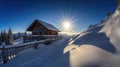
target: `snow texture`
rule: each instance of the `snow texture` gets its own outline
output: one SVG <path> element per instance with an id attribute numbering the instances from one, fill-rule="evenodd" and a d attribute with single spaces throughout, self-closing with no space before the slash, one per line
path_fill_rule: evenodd
<path id="1" fill-rule="evenodd" d="M 59 30 L 57 28 L 50 24 L 37 19 L 37 21 L 38 21 L 48 29 L 51 30 L 58 31 L 59 33 Z"/>
<path id="2" fill-rule="evenodd" d="M 41 44 L 38 49 L 36 49 L 30 48 L 23 51 L 19 53 L 19 54 L 15 59 L 11 60 L 7 63 L 3 65 L 0 65 L 0 67 L 36 67 L 120 67 L 120 6 L 114 11 L 116 12 L 112 15 L 106 18 L 105 19 L 103 23 L 101 23 L 94 25 L 87 30 L 88 31 L 82 32 L 83 33 L 77 35 L 71 36 L 64 35 L 63 39 L 54 42 L 50 45 L 43 45 Z"/>

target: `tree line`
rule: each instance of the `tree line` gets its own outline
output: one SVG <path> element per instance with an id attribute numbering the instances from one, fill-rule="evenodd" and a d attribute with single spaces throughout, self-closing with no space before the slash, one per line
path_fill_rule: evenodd
<path id="1" fill-rule="evenodd" d="M 15 36 L 14 38 L 13 33 L 10 27 L 7 33 L 4 29 L 4 31 L 1 31 L 0 36 L 0 42 L 6 44 L 4 45 L 9 45 L 14 43 Z M 23 35 L 19 32 L 18 32 L 16 40 L 17 38 L 21 38 L 22 36 Z"/>

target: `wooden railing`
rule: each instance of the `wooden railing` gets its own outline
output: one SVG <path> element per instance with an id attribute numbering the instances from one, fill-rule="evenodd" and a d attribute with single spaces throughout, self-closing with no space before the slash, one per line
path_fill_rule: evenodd
<path id="1" fill-rule="evenodd" d="M 33 47 L 36 49 L 37 49 L 39 44 L 44 43 L 51 41 L 53 41 L 58 40 L 62 38 L 61 36 L 45 36 L 44 38 L 46 39 L 42 40 L 36 41 L 38 40 L 36 40 L 32 42 L 29 42 L 17 45 L 5 46 L 4 44 L 1 48 L 0 46 L 0 64 L 3 64 L 8 63 L 6 62 L 12 59 L 17 56 L 19 52 L 25 49 Z"/>
<path id="2" fill-rule="evenodd" d="M 24 38 L 24 42 L 29 42 L 37 40 L 37 41 L 49 39 L 54 39 L 61 38 L 61 36 L 55 35 L 29 35 L 31 36 L 27 35 L 29 36 L 23 36 Z"/>

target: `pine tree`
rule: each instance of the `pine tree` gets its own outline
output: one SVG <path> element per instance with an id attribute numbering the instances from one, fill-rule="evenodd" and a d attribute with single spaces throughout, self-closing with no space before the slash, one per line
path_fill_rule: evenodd
<path id="1" fill-rule="evenodd" d="M 1 43 L 3 38 L 2 37 L 3 34 L 1 30 L 0 37 L 0 41 Z"/>
<path id="2" fill-rule="evenodd" d="M 14 40 L 13 38 L 13 34 L 11 28 L 9 28 L 8 33 L 8 40 L 9 44 L 13 44 Z"/>
<path id="3" fill-rule="evenodd" d="M 4 29 L 3 36 L 3 42 L 5 42 L 6 37 L 6 33 Z"/>
<path id="4" fill-rule="evenodd" d="M 21 38 L 22 36 L 20 32 L 18 32 L 18 34 L 17 38 Z"/>
<path id="5" fill-rule="evenodd" d="M 0 32 L 0 43 L 2 41 L 2 37 Z"/>
<path id="6" fill-rule="evenodd" d="M 1 42 L 4 42 L 4 38 L 3 31 L 1 31 Z"/>
<path id="7" fill-rule="evenodd" d="M 6 31 L 4 29 L 3 37 L 3 41 L 7 46 L 8 42 L 8 40 L 7 42 L 8 38 Z"/>
<path id="8" fill-rule="evenodd" d="M 27 34 L 25 31 L 24 35 L 26 36 Z"/>

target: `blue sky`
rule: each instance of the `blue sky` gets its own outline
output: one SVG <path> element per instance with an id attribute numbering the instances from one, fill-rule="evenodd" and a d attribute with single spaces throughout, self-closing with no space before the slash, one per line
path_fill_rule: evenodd
<path id="1" fill-rule="evenodd" d="M 95 24 L 100 22 L 106 16 L 108 11 L 111 11 L 109 12 L 113 13 L 117 6 L 116 1 L 114 0 L 0 0 L 0 31 L 3 30 L 8 30 L 9 27 L 11 27 L 14 33 L 15 32 L 24 32 L 29 25 L 31 24 L 34 19 L 39 19 L 48 23 L 52 24 L 58 28 L 58 29 L 62 30 L 62 26 L 59 24 L 61 24 L 60 20 L 63 16 L 64 15 L 68 15 L 70 17 L 74 17 L 74 20 L 78 20 L 73 24 L 74 28 L 71 30 L 74 32 L 80 32 L 86 30 L 89 25 L 91 24 Z"/>

